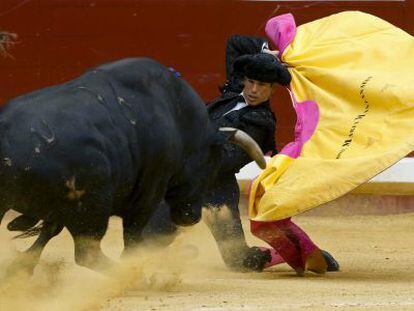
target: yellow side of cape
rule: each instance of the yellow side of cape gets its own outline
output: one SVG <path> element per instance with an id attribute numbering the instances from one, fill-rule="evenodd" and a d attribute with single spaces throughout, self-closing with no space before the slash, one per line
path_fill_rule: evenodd
<path id="1" fill-rule="evenodd" d="M 249 210 L 250 218 L 257 221 L 272 221 L 294 216 L 343 195 L 371 178 L 393 164 L 414 149 L 414 38 L 400 29 L 374 16 L 359 12 L 343 12 L 299 26 L 293 41 L 286 47 L 281 60 L 286 63 L 292 76 L 291 88 L 298 105 L 307 100 L 316 102 L 319 109 L 319 120 L 312 136 L 304 144 L 299 156 L 296 158 L 281 154 L 275 156 L 260 176 L 254 181 L 250 195 Z"/>

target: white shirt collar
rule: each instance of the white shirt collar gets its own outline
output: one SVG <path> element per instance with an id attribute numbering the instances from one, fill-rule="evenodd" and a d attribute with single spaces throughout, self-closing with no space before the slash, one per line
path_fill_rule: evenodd
<path id="1" fill-rule="evenodd" d="M 223 116 L 233 111 L 239 110 L 243 108 L 248 106 L 246 99 L 243 101 L 236 102 L 238 103 L 230 110 L 223 114 Z M 245 98 L 243 94 L 243 92 L 239 94 L 243 96 L 243 98 Z"/>

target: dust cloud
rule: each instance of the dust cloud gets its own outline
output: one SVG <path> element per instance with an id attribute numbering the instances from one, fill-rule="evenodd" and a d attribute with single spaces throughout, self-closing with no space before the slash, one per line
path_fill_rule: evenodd
<path id="1" fill-rule="evenodd" d="M 297 277 L 294 271 L 284 263 L 266 270 L 262 273 L 238 273 L 229 271 L 222 261 L 215 242 L 205 224 L 201 223 L 185 229 L 170 246 L 160 249 L 139 249 L 131 257 L 120 260 L 122 249 L 122 233 L 120 219 L 111 219 L 108 232 L 101 244 L 105 254 L 119 263 L 110 278 L 74 264 L 72 238 L 65 230 L 57 237 L 50 241 L 32 277 L 16 274 L 11 278 L 4 280 L 5 267 L 15 256 L 17 251 L 29 246 L 33 240 L 12 240 L 13 234 L 6 230 L 7 218 L 0 227 L 0 311 L 40 310 L 45 311 L 59 310 L 68 311 L 88 310 L 117 311 L 183 311 L 206 310 L 228 311 L 251 310 L 259 311 L 282 310 L 330 310 L 337 308 L 344 310 L 414 310 L 414 242 L 413 233 L 414 213 L 400 215 L 328 216 L 310 216 L 296 217 L 295 221 L 305 230 L 318 245 L 335 256 L 341 265 L 341 271 L 324 275 L 309 274 L 304 277 Z M 249 245 L 260 245 L 259 241 L 248 233 L 248 220 L 242 219 Z M 216 213 L 204 216 L 206 220 L 225 217 L 226 209 Z"/>
<path id="2" fill-rule="evenodd" d="M 9 310 L 18 311 L 23 310 L 46 311 L 100 310 L 104 304 L 112 298 L 126 295 L 128 291 L 170 291 L 182 282 L 182 274 L 192 271 L 200 271 L 204 265 L 199 265 L 204 261 L 212 261 L 220 264 L 221 259 L 211 236 L 210 243 L 205 243 L 205 228 L 203 224 L 181 229 L 181 233 L 170 246 L 160 248 L 152 247 L 139 248 L 127 257 L 120 259 L 123 245 L 121 221 L 117 218 L 111 218 L 108 231 L 102 242 L 102 248 L 106 255 L 117 262 L 116 267 L 104 275 L 76 265 L 73 255 L 73 241 L 69 233 L 65 229 L 60 235 L 49 242 L 42 255 L 41 259 L 32 276 L 19 271 L 7 278 L 5 274 L 6 269 L 19 252 L 27 248 L 33 242 L 35 238 L 12 240 L 14 233 L 6 231 L 6 224 L 14 214 L 9 214 L 3 222 L 0 228 L 0 244 L 2 250 L 0 254 L 0 310 Z M 200 252 L 198 244 L 202 245 L 203 255 L 200 263 Z M 203 271 L 208 273 L 208 267 Z M 190 245 L 187 240 L 191 240 Z"/>

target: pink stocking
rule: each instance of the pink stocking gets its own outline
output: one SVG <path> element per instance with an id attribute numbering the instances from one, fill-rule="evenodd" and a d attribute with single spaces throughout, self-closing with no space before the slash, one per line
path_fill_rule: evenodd
<path id="1" fill-rule="evenodd" d="M 266 242 L 273 247 L 286 262 L 287 263 L 298 272 L 301 273 L 305 270 L 305 266 L 308 255 L 319 249 L 310 239 L 306 233 L 301 228 L 296 225 L 289 218 L 283 220 L 272 222 L 265 222 L 251 221 L 251 230 L 253 234 Z"/>

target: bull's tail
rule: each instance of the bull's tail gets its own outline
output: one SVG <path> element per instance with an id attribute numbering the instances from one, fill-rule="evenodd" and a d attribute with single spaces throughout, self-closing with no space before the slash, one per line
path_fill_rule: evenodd
<path id="1" fill-rule="evenodd" d="M 32 227 L 25 230 L 20 234 L 19 234 L 12 238 L 14 239 L 23 238 L 27 238 L 39 235 L 43 228 L 43 222 L 41 222 L 33 227 Z"/>
<path id="2" fill-rule="evenodd" d="M 22 231 L 22 233 L 14 237 L 15 238 L 25 238 L 35 236 L 39 234 L 43 227 L 43 222 L 38 223 L 40 222 L 36 219 L 25 215 L 20 215 L 8 223 L 7 228 L 10 231 Z"/>

